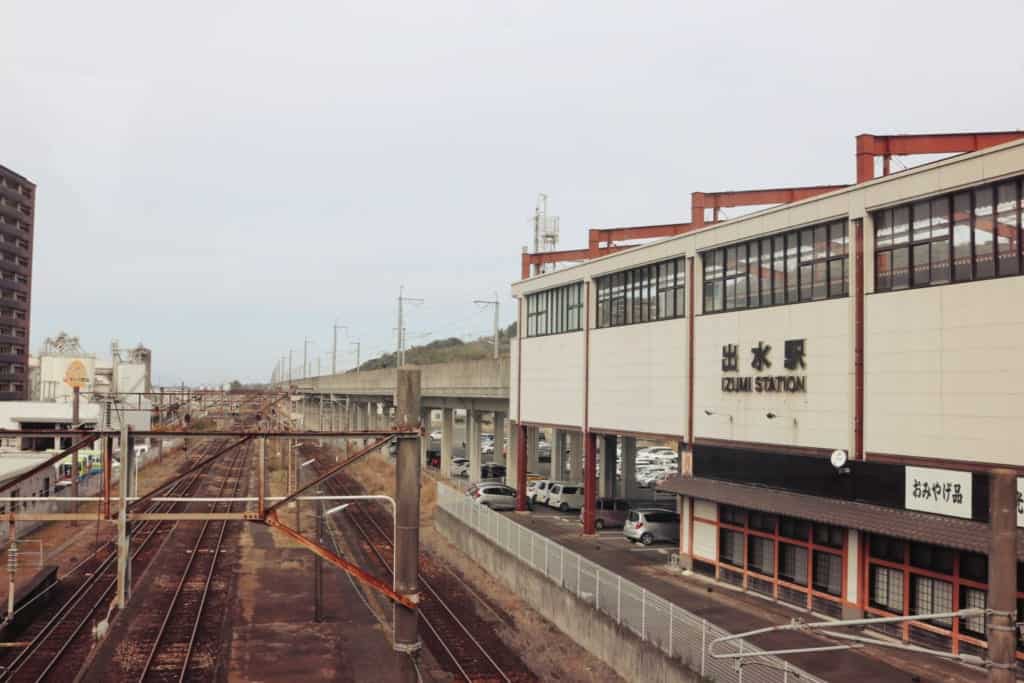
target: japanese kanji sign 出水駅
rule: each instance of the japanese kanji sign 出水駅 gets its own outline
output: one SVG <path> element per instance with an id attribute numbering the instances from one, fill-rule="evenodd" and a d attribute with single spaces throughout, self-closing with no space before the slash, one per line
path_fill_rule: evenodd
<path id="1" fill-rule="evenodd" d="M 736 393 L 745 392 L 764 393 L 806 393 L 807 375 L 787 374 L 770 374 L 773 364 L 772 354 L 773 346 L 763 341 L 758 341 L 757 345 L 750 347 L 750 367 L 759 374 L 744 376 L 725 375 L 721 379 L 721 391 Z M 805 339 L 800 339 L 785 340 L 783 367 L 788 371 L 805 370 L 806 364 Z M 722 347 L 722 361 L 721 365 L 723 373 L 740 372 L 740 350 L 737 344 L 727 344 Z"/>

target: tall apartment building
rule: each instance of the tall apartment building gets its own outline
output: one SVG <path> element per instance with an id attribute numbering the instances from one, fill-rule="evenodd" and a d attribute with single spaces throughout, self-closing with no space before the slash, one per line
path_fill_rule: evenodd
<path id="1" fill-rule="evenodd" d="M 27 400 L 28 386 L 28 351 L 30 335 L 32 254 L 33 247 L 35 199 L 36 187 L 34 183 L 0 164 L 0 400 Z"/>

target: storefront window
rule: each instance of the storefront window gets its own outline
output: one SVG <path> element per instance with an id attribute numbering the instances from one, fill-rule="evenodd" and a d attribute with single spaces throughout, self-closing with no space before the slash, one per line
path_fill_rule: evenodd
<path id="1" fill-rule="evenodd" d="M 842 595 L 842 557 L 831 553 L 820 551 L 814 551 L 814 568 L 813 585 L 815 590 L 837 596 Z"/>
<path id="2" fill-rule="evenodd" d="M 803 586 L 807 586 L 808 578 L 808 552 L 806 548 L 783 543 L 779 544 L 779 577 L 787 582 Z"/>
<path id="3" fill-rule="evenodd" d="M 870 601 L 871 605 L 891 612 L 902 613 L 904 609 L 904 578 L 902 570 L 893 569 L 877 566 L 872 566 L 870 576 Z"/>
<path id="4" fill-rule="evenodd" d="M 779 525 L 779 535 L 785 537 L 797 540 L 808 541 L 810 534 L 810 523 L 806 521 L 788 517 L 781 517 Z"/>
<path id="5" fill-rule="evenodd" d="M 953 574 L 955 550 L 922 543 L 912 543 L 910 547 L 910 562 L 912 566 L 944 574 Z"/>
<path id="6" fill-rule="evenodd" d="M 914 575 L 911 579 L 911 607 L 913 614 L 920 615 L 952 611 L 952 583 L 924 576 Z M 952 618 L 930 619 L 928 622 L 948 628 L 952 626 Z"/>
<path id="7" fill-rule="evenodd" d="M 904 541 L 881 535 L 872 535 L 870 541 L 870 552 L 872 557 L 901 564 L 905 561 L 905 543 Z"/>
<path id="8" fill-rule="evenodd" d="M 844 530 L 840 527 L 823 524 L 814 524 L 814 542 L 818 545 L 827 546 L 837 548 L 843 548 L 843 542 Z"/>
<path id="9" fill-rule="evenodd" d="M 774 558 L 774 540 L 757 536 L 750 536 L 748 543 L 748 569 L 769 576 L 774 576 L 775 563 Z"/>
<path id="10" fill-rule="evenodd" d="M 732 524 L 738 526 L 744 526 L 746 522 L 746 511 L 740 508 L 722 505 L 720 508 L 720 518 L 723 523 Z"/>
<path id="11" fill-rule="evenodd" d="M 721 529 L 719 541 L 719 561 L 738 567 L 742 567 L 744 563 L 744 536 L 742 532 L 738 532 L 725 529 Z"/>
<path id="12" fill-rule="evenodd" d="M 961 586 L 960 593 L 960 609 L 974 608 L 979 609 L 985 609 L 987 604 L 986 592 L 976 588 Z M 975 617 L 960 618 L 960 631 L 982 639 L 986 638 L 986 619 L 983 615 Z"/>

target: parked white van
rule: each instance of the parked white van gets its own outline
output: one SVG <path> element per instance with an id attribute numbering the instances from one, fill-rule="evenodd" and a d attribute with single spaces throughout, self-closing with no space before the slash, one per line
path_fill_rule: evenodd
<path id="1" fill-rule="evenodd" d="M 549 493 L 546 503 L 549 507 L 556 508 L 563 512 L 567 512 L 571 510 L 579 510 L 584 504 L 583 485 L 579 483 L 555 483 L 550 486 Z"/>

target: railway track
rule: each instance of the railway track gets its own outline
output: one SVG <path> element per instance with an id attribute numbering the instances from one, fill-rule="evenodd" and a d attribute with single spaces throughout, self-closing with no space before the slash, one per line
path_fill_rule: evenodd
<path id="1" fill-rule="evenodd" d="M 490 624 L 478 617 L 472 604 L 478 600 L 447 570 L 421 555 L 419 571 L 421 594 L 419 609 L 420 622 L 427 628 L 421 630 L 425 642 L 440 663 L 454 675 L 471 682 L 493 681 L 517 682 L 537 680 L 522 661 L 501 641 Z M 393 553 L 391 516 L 374 503 L 356 503 L 345 509 L 345 518 L 364 540 L 367 547 L 389 574 L 393 575 L 392 559 Z M 356 484 L 343 475 L 324 482 L 335 495 L 356 495 Z"/>
<path id="2" fill-rule="evenodd" d="M 111 602 L 116 584 L 116 547 L 109 542 L 100 546 L 95 552 L 80 563 L 59 582 L 60 590 L 50 596 L 53 606 L 38 617 L 24 634 L 29 640 L 25 647 L 16 651 L 3 664 L 0 681 L 17 680 L 33 681 L 50 680 L 70 681 L 75 677 L 91 651 L 96 640 L 93 630 L 95 625 L 109 618 L 110 614 L 100 610 Z M 136 526 L 132 532 L 133 551 L 131 556 L 133 587 L 159 550 L 159 542 L 173 526 L 173 522 L 147 521 Z M 180 481 L 168 492 L 167 496 L 187 496 L 194 490 L 202 475 L 201 470 Z M 146 507 L 146 512 L 167 512 L 178 508 L 179 503 L 152 503 Z M 203 441 L 199 450 L 200 455 L 209 454 L 222 445 L 222 440 Z"/>
<path id="3" fill-rule="evenodd" d="M 209 658 L 199 663 L 194 659 L 200 628 L 218 567 L 218 561 L 230 522 L 223 520 L 204 520 L 194 536 L 175 533 L 168 542 L 168 550 L 187 559 L 169 604 L 165 610 L 150 608 L 151 602 L 147 604 L 146 612 L 155 616 L 163 611 L 163 617 L 155 633 L 146 627 L 147 619 L 143 619 L 142 633 L 152 638 L 149 652 L 139 672 L 129 670 L 128 680 L 149 681 L 194 681 L 212 678 L 216 670 Z M 245 460 L 252 451 L 252 444 L 246 444 L 234 454 L 215 492 L 216 497 L 237 496 L 242 486 Z M 232 512 L 237 503 L 216 502 L 203 505 L 208 512 Z"/>

